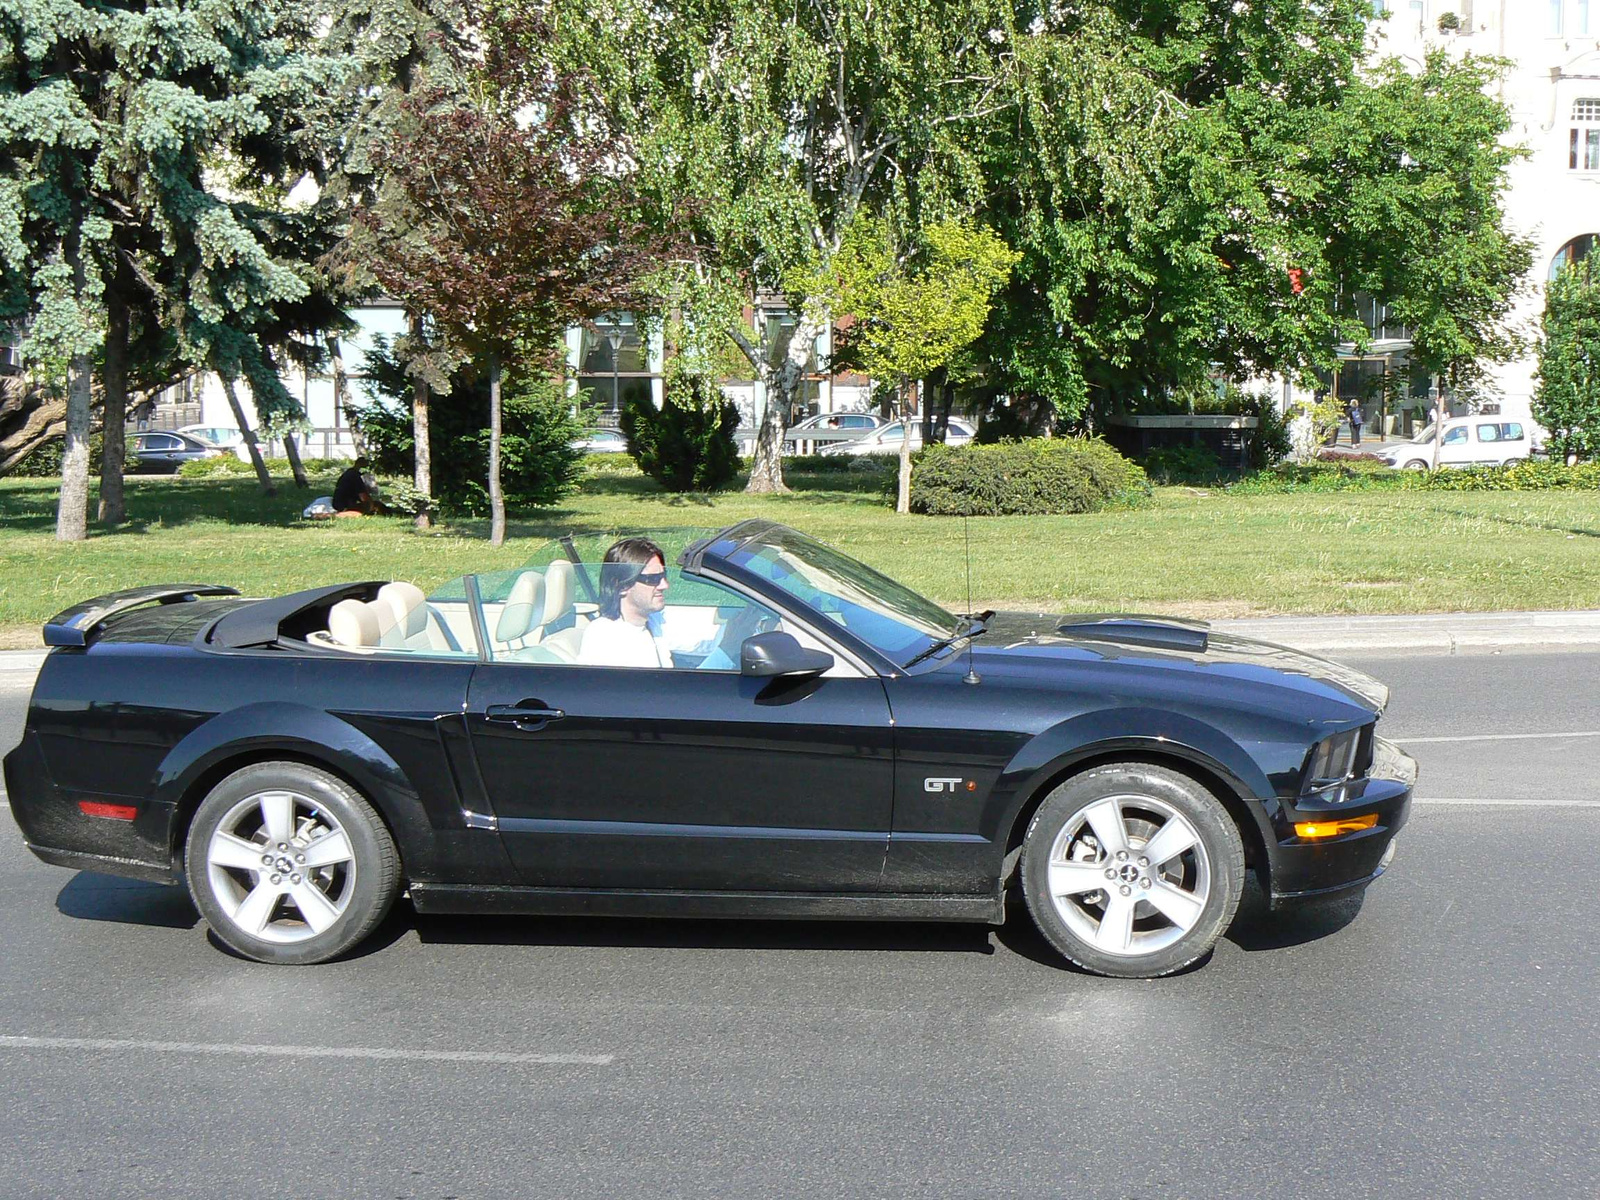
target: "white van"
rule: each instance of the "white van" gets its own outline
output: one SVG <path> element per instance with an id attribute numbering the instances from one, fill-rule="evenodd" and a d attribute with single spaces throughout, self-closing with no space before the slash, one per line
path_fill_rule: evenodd
<path id="1" fill-rule="evenodd" d="M 1500 465 L 1526 459 L 1533 453 L 1532 426 L 1524 422 L 1502 419 L 1496 416 L 1468 416 L 1445 420 L 1438 461 L 1440 466 Z M 1384 448 L 1378 453 L 1390 466 L 1421 470 L 1430 468 L 1433 463 L 1434 426 L 1430 424 L 1411 441 Z"/>

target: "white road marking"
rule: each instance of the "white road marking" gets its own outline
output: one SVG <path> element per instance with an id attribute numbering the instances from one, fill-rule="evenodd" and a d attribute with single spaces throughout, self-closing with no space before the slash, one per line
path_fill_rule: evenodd
<path id="1" fill-rule="evenodd" d="M 1415 798 L 1413 802 L 1419 805 L 1501 806 L 1545 808 L 1600 808 L 1600 799 L 1585 799 L 1577 798 L 1555 799 L 1481 798 L 1431 798 Z"/>
<path id="2" fill-rule="evenodd" d="M 1536 740 L 1551 740 L 1600 737 L 1600 731 L 1577 731 L 1558 733 L 1527 733 L 1488 735 L 1393 737 L 1386 735 L 1387 740 L 1406 745 L 1487 741 Z"/>
<path id="3" fill-rule="evenodd" d="M 362 1047 L 331 1047 L 254 1044 L 224 1044 L 85 1038 L 67 1038 L 0 1035 L 0 1048 L 199 1054 L 203 1055 L 390 1060 L 402 1061 L 484 1063 L 498 1065 L 573 1065 L 606 1066 L 614 1062 L 614 1055 L 546 1054 L 525 1054 L 492 1052 L 409 1050 Z"/>

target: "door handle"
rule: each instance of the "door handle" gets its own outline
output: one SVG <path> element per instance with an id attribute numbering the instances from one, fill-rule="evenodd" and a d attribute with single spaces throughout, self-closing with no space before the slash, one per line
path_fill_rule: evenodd
<path id="1" fill-rule="evenodd" d="M 533 732 L 543 729 L 550 721 L 563 719 L 565 715 L 563 710 L 539 706 L 507 705 L 489 705 L 485 711 L 485 718 L 491 722 L 510 724 L 523 731 Z"/>

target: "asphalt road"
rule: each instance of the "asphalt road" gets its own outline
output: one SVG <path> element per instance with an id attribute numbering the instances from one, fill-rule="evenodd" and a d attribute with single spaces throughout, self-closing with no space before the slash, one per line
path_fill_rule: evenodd
<path id="1" fill-rule="evenodd" d="M 1600 822 L 1600 654 L 1391 658 L 1365 665 L 1395 686 L 1383 731 L 1404 741 L 1424 766 L 1419 803 L 1390 872 L 1357 904 L 1285 918 L 1251 905 L 1205 966 L 1167 981 L 1109 982 L 1060 969 L 1021 921 L 993 933 L 954 926 L 446 919 L 397 915 L 371 954 L 305 970 L 258 967 L 219 952 L 179 891 L 52 868 L 34 861 L 0 820 L 0 1196 L 609 1196 L 1272 1197 L 1595 1197 L 1600 1191 L 1600 899 L 1593 863 Z M 0 671 L 0 748 L 17 738 L 27 680 Z"/>

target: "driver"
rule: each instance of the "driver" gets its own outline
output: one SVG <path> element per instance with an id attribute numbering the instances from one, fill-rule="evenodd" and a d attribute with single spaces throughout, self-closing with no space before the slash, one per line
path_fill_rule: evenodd
<path id="1" fill-rule="evenodd" d="M 664 612 L 669 585 L 662 550 L 650 539 L 634 537 L 619 540 L 606 551 L 601 564 L 598 615 L 585 628 L 577 657 L 580 664 L 645 668 L 673 668 L 673 649 L 697 660 L 697 669 L 738 670 L 737 649 L 746 637 L 776 623 L 775 615 L 751 603 L 730 612 L 718 611 L 721 628 L 709 639 L 675 637 Z"/>
<path id="2" fill-rule="evenodd" d="M 622 538 L 607 549 L 602 559 L 598 616 L 584 628 L 578 662 L 590 665 L 659 668 L 672 666 L 670 652 L 662 639 L 662 614 L 669 585 L 662 550 L 649 538 Z"/>

